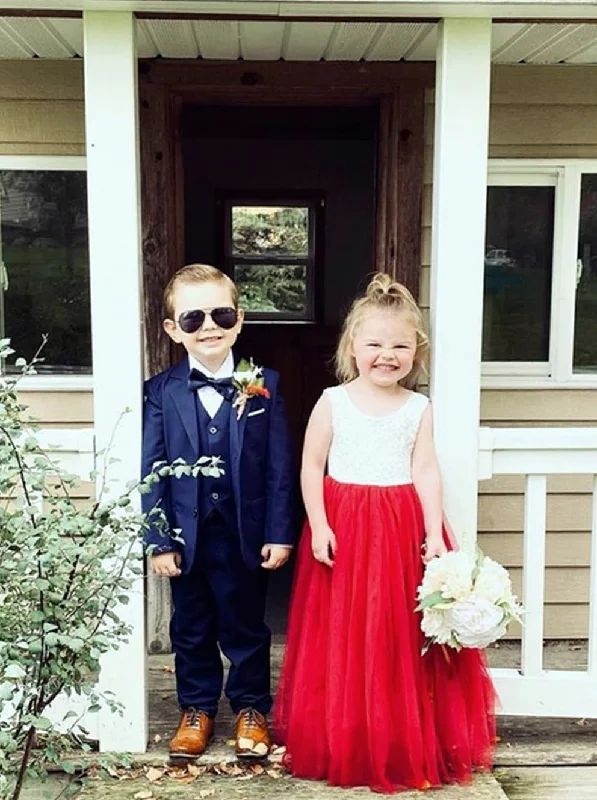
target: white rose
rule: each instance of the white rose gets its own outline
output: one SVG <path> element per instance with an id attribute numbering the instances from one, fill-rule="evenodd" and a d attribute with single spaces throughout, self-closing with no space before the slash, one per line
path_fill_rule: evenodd
<path id="1" fill-rule="evenodd" d="M 486 556 L 483 560 L 480 571 L 475 582 L 474 591 L 475 595 L 483 598 L 491 603 L 496 603 L 512 600 L 512 587 L 510 578 L 507 570 L 495 561 Z"/>
<path id="2" fill-rule="evenodd" d="M 483 598 L 479 597 L 474 597 L 468 600 L 459 601 L 448 611 L 449 621 L 457 639 L 464 647 L 475 648 L 484 648 L 505 634 L 506 628 L 504 624 L 504 615 L 502 610 Z"/>
<path id="3" fill-rule="evenodd" d="M 454 552 L 452 551 L 430 561 L 427 566 L 422 584 L 419 591 L 419 597 L 422 598 L 439 590 L 444 598 L 463 599 L 469 595 L 472 589 L 472 578 L 473 562 L 470 556 L 462 551 Z"/>
<path id="4" fill-rule="evenodd" d="M 452 631 L 446 611 L 438 611 L 431 609 L 424 609 L 421 624 L 421 628 L 424 634 L 439 644 L 445 644 L 449 642 L 452 636 Z"/>

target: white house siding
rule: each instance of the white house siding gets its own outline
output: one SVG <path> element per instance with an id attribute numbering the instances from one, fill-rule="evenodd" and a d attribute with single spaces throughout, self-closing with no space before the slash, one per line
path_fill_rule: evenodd
<path id="1" fill-rule="evenodd" d="M 490 130 L 490 158 L 597 158 L 597 67 L 519 65 L 515 66 L 493 66 Z M 591 480 L 587 477 L 555 476 L 549 480 L 545 634 L 547 638 L 586 637 L 588 628 L 589 573 L 591 508 Z M 597 391 L 492 390 L 482 390 L 481 407 L 481 424 L 492 426 L 597 426 Z M 480 546 L 510 568 L 517 590 L 521 580 L 523 509 L 523 478 L 502 476 L 480 484 L 478 529 Z M 433 116 L 433 92 L 429 92 L 427 100 L 425 177 L 422 243 L 421 303 L 428 308 L 431 229 L 431 203 Z"/>

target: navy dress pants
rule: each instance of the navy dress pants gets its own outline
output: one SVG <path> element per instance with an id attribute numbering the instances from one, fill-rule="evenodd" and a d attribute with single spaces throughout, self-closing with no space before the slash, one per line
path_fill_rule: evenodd
<path id="1" fill-rule="evenodd" d="M 234 714 L 250 706 L 267 715 L 273 705 L 270 690 L 270 650 L 271 634 L 264 622 L 267 576 L 263 569 L 248 569 L 242 557 L 238 533 L 227 526 L 223 518 L 216 513 L 201 526 L 193 566 L 189 574 L 170 579 L 174 609 L 170 629 L 174 654 L 178 699 L 181 709 L 196 708 L 215 718 L 223 683 L 223 666 L 219 647 L 231 663 L 225 691 Z"/>

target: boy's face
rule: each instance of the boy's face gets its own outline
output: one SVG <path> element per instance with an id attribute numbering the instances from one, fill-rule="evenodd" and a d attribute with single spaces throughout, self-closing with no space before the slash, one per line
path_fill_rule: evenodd
<path id="1" fill-rule="evenodd" d="M 210 281 L 205 283 L 177 284 L 174 295 L 174 319 L 165 319 L 164 328 L 174 342 L 182 344 L 188 353 L 194 357 L 212 372 L 217 371 L 224 361 L 235 343 L 242 326 L 243 316 L 242 310 L 238 310 L 238 319 L 236 325 L 230 329 L 221 328 L 214 322 L 209 312 L 217 308 L 230 308 L 234 306 L 229 287 L 224 282 Z M 193 333 L 186 333 L 182 330 L 178 321 L 182 313 L 199 309 L 207 314 L 201 327 Z"/>

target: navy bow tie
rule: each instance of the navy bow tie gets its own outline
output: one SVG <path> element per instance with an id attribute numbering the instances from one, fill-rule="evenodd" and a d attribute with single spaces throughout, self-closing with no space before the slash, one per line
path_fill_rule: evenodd
<path id="1" fill-rule="evenodd" d="M 210 387 L 216 390 L 226 400 L 230 401 L 234 398 L 236 391 L 231 378 L 223 378 L 217 379 L 207 376 L 197 369 L 192 369 L 188 381 L 188 386 L 191 391 L 196 391 L 204 387 Z"/>

